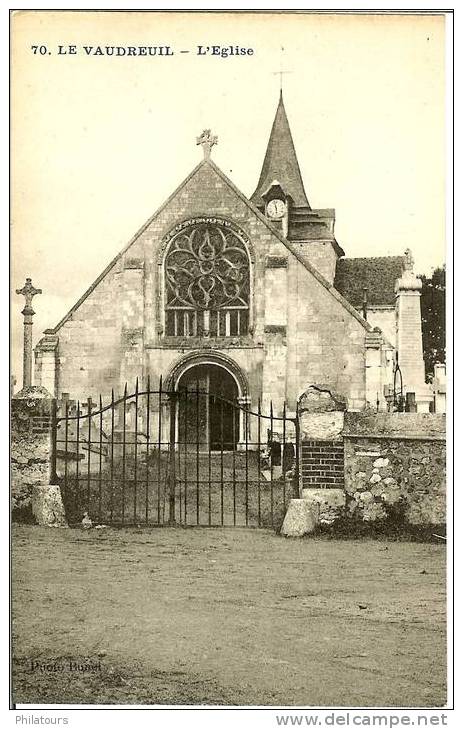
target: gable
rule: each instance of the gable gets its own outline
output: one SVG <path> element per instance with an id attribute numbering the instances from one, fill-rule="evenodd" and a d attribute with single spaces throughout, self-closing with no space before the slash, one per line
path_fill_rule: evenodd
<path id="1" fill-rule="evenodd" d="M 153 243 L 159 244 L 170 230 L 178 223 L 185 219 L 196 215 L 204 216 L 205 212 L 230 219 L 243 228 L 250 241 L 259 241 L 260 254 L 285 255 L 289 251 L 318 283 L 325 288 L 338 303 L 366 329 L 371 330 L 370 326 L 338 291 L 325 280 L 311 264 L 304 259 L 212 161 L 204 160 L 199 164 L 154 214 L 136 233 L 121 252 L 117 255 L 59 323 L 56 327 L 45 332 L 54 334 L 79 311 L 78 319 L 82 319 L 85 315 L 86 303 L 89 296 L 104 284 L 105 300 L 111 297 L 111 279 L 124 268 L 132 268 L 143 267 L 145 258 L 149 258 L 153 249 Z M 113 296 L 115 302 L 122 291 L 115 290 Z"/>

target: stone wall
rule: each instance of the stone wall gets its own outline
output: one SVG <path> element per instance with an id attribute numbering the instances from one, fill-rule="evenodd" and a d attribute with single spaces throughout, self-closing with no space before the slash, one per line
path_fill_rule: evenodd
<path id="1" fill-rule="evenodd" d="M 346 507 L 348 516 L 366 521 L 373 521 L 390 518 L 414 525 L 433 525 L 444 524 L 446 520 L 445 418 L 440 415 L 383 413 L 376 414 L 356 413 L 345 413 L 344 442 Z"/>
<path id="2" fill-rule="evenodd" d="M 331 388 L 345 397 L 350 409 L 364 409 L 365 402 L 365 329 L 361 323 L 348 312 L 334 297 L 331 292 L 321 285 L 295 258 L 290 258 L 288 268 L 288 318 L 287 337 L 288 347 L 287 368 L 288 400 L 291 401 L 312 384 L 324 383 Z"/>
<path id="3" fill-rule="evenodd" d="M 368 306 L 367 319 L 369 324 L 374 327 L 379 327 L 385 336 L 392 345 L 395 346 L 396 340 L 396 311 L 394 306 L 372 306 Z M 362 312 L 362 308 L 358 309 L 360 315 Z"/>
<path id="4" fill-rule="evenodd" d="M 305 242 L 293 241 L 291 246 L 297 250 L 303 257 L 321 273 L 331 286 L 333 285 L 336 269 L 337 255 L 331 241 L 329 240 L 310 240 Z"/>

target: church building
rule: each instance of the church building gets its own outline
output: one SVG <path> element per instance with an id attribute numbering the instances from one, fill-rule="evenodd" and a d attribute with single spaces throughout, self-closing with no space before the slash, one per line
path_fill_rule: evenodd
<path id="1" fill-rule="evenodd" d="M 428 411 L 431 397 L 425 384 L 420 313 L 420 280 L 415 276 L 410 252 L 398 257 L 348 258 L 335 236 L 335 210 L 311 208 L 303 181 L 281 93 L 256 189 L 248 199 L 210 158 L 217 138 L 206 129 L 197 140 L 203 151 L 203 159 L 114 259 L 56 326 L 45 331 L 35 350 L 35 383 L 48 389 L 54 396 L 83 400 L 123 392 L 126 382 L 131 392 L 136 383 L 158 382 L 161 375 L 166 388 L 178 389 L 195 383 L 210 393 L 221 393 L 241 404 L 268 409 L 272 400 L 275 415 L 281 413 L 284 401 L 288 410 L 293 412 L 301 395 L 311 386 L 327 387 L 343 399 L 348 410 L 388 409 L 394 381 L 394 367 L 400 366 L 404 394 L 422 411 Z"/>

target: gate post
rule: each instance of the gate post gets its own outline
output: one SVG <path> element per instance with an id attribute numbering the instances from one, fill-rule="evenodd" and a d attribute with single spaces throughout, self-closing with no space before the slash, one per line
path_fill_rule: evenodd
<path id="1" fill-rule="evenodd" d="M 173 391 L 168 393 L 169 402 L 170 418 L 169 447 L 168 487 L 169 495 L 169 519 L 168 523 L 171 525 L 175 525 L 175 499 L 176 477 L 175 443 L 176 439 L 176 421 L 177 399 L 177 392 Z"/>
<path id="2" fill-rule="evenodd" d="M 54 397 L 51 402 L 50 425 L 50 437 L 51 441 L 50 458 L 50 478 L 49 483 L 54 486 L 57 482 L 57 474 L 56 470 L 57 462 L 57 401 Z"/>
<path id="3" fill-rule="evenodd" d="M 301 498 L 300 479 L 300 451 L 301 445 L 300 440 L 300 424 L 299 405 L 299 401 L 296 401 L 295 435 L 295 465 L 293 481 L 293 498 L 297 499 Z"/>
<path id="4" fill-rule="evenodd" d="M 56 432 L 57 428 L 56 403 L 44 387 L 30 387 L 13 396 L 11 403 L 11 454 L 13 458 L 11 491 L 13 511 L 13 520 L 22 520 L 27 513 L 27 520 L 33 517 L 40 526 L 67 526 L 60 488 L 56 478 Z"/>

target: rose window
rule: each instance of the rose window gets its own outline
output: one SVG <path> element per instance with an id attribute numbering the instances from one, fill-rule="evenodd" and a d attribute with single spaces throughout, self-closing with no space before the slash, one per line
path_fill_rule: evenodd
<path id="1" fill-rule="evenodd" d="M 169 246 L 165 261 L 166 317 L 166 335 L 171 336 L 235 336 L 247 333 L 249 322 L 249 260 L 246 247 L 236 232 L 222 225 L 209 223 L 193 224 L 175 235 Z"/>

